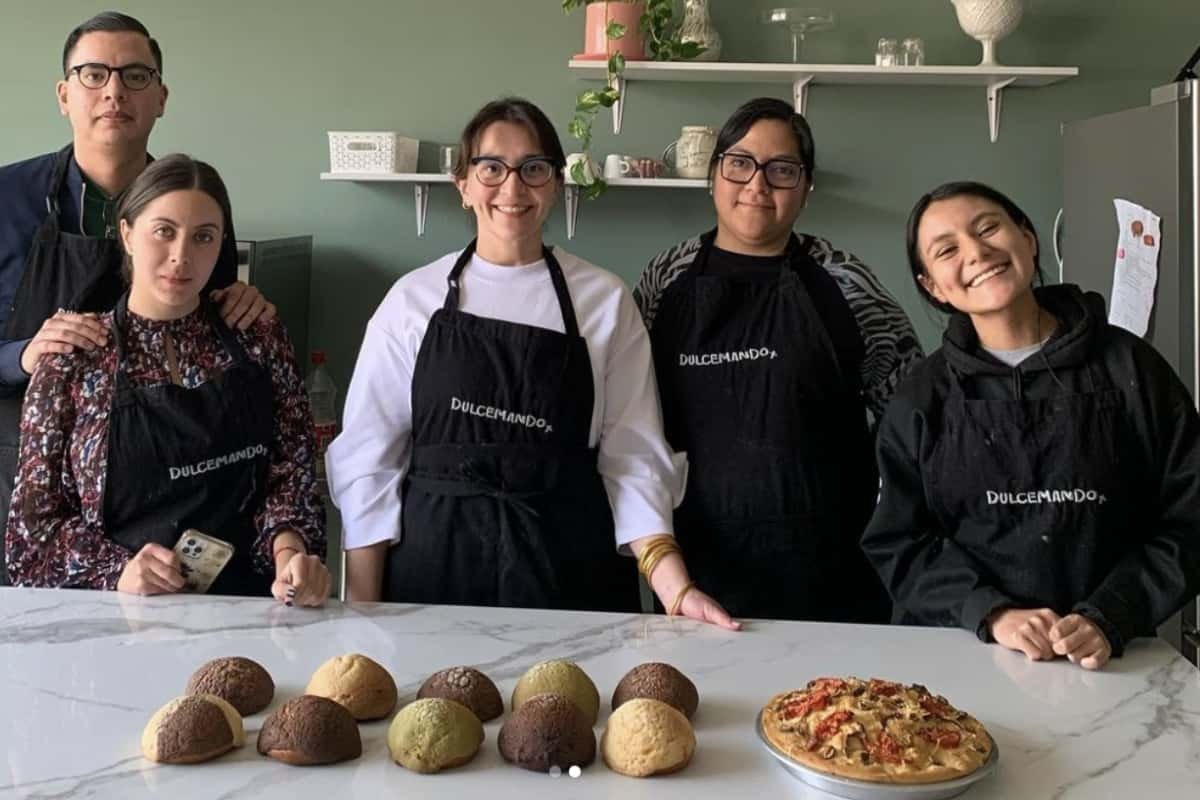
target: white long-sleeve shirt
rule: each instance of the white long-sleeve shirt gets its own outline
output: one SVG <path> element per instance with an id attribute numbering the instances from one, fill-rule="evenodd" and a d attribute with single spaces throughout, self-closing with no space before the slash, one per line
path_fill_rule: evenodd
<path id="1" fill-rule="evenodd" d="M 665 440 L 649 338 L 631 293 L 617 276 L 555 247 L 574 306 L 581 335 L 586 339 L 593 373 L 594 403 L 588 446 L 599 447 L 598 466 L 613 512 L 617 547 L 647 535 L 672 531 L 672 510 L 682 499 L 687 473 L 686 455 L 673 453 Z M 401 486 L 410 463 L 413 441 L 411 395 L 414 366 L 431 315 L 445 303 L 448 275 L 460 253 L 451 253 L 398 279 L 369 321 L 346 400 L 342 433 L 330 445 L 326 459 L 331 497 L 342 513 L 344 548 L 355 549 L 386 540 L 399 541 L 401 526 Z M 475 255 L 460 277 L 460 310 L 481 316 L 564 332 L 562 315 L 545 260 L 522 266 L 495 265 Z"/>

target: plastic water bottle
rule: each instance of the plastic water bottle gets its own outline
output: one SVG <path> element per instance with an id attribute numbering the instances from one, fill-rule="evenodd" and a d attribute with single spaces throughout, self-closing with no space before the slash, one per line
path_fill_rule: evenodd
<path id="1" fill-rule="evenodd" d="M 322 491 L 326 491 L 325 451 L 337 433 L 336 399 L 337 389 L 325 366 L 327 356 L 323 350 L 312 351 L 311 358 L 312 368 L 306 381 L 306 388 L 314 425 L 316 469 L 317 478 Z"/>

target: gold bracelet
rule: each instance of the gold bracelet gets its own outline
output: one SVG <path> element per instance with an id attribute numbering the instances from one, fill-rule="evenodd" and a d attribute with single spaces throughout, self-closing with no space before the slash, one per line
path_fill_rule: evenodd
<path id="1" fill-rule="evenodd" d="M 648 582 L 654 570 L 663 559 L 673 553 L 682 552 L 672 536 L 664 536 L 656 538 L 644 546 L 638 560 L 638 569 Z"/>
<path id="2" fill-rule="evenodd" d="M 679 591 L 676 596 L 667 612 L 668 616 L 677 616 L 682 605 L 684 599 L 687 594 L 695 585 L 694 581 L 688 581 Z"/>
<path id="3" fill-rule="evenodd" d="M 639 561 L 638 569 L 648 579 L 660 560 L 669 552 L 669 545 L 659 542 L 655 542 L 643 549 L 642 555 Z"/>

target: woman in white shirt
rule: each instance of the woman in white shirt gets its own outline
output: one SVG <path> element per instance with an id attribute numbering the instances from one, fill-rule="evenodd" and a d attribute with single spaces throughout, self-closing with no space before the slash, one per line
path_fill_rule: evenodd
<path id="1" fill-rule="evenodd" d="M 694 618 L 736 628 L 719 604 L 692 586 L 679 551 L 663 539 L 684 484 L 687 463 L 665 444 L 648 338 L 631 294 L 618 277 L 544 243 L 541 230 L 559 193 L 565 159 L 553 126 L 536 105 L 511 97 L 485 105 L 466 126 L 455 176 L 465 209 L 474 211 L 477 240 L 398 280 L 369 322 L 347 398 L 343 432 L 331 445 L 327 459 L 331 493 L 343 516 L 350 599 L 626 611 L 638 609 L 635 564 L 621 552 L 647 555 L 650 542 L 659 553 L 650 583 L 665 607 Z"/>

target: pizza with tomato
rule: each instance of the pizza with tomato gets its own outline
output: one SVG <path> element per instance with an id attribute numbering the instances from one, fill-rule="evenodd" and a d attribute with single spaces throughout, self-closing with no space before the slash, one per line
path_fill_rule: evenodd
<path id="1" fill-rule="evenodd" d="M 994 743 L 980 721 L 951 705 L 946 699 L 917 684 L 906 685 L 886 680 L 824 677 L 810 681 L 805 688 L 775 695 L 762 710 L 761 722 L 764 735 L 778 751 L 812 769 L 842 777 L 884 783 L 931 783 L 965 777 L 983 766 L 991 754 Z"/>

